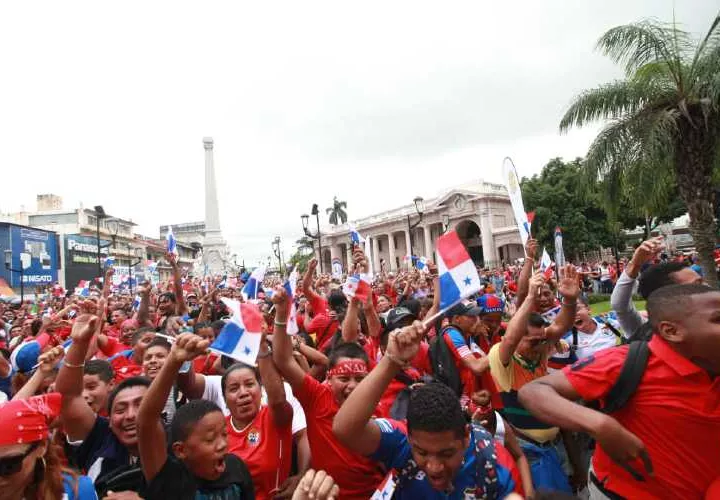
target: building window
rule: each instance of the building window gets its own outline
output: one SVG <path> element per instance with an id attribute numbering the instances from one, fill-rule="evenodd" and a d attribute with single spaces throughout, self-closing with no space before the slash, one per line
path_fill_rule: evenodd
<path id="1" fill-rule="evenodd" d="M 383 251 L 382 242 L 380 239 L 375 240 L 377 241 L 378 250 L 379 252 Z"/>
<path id="2" fill-rule="evenodd" d="M 97 223 L 97 219 L 95 216 L 89 215 L 87 217 L 87 221 L 88 225 L 96 225 Z"/>

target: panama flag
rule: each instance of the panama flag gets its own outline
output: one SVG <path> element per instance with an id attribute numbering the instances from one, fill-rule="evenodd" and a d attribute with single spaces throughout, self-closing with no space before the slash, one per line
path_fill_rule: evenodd
<path id="1" fill-rule="evenodd" d="M 554 264 L 551 259 L 545 248 L 543 248 L 543 252 L 540 264 L 540 271 L 544 274 L 546 279 L 550 279 L 552 277 Z"/>
<path id="2" fill-rule="evenodd" d="M 355 298 L 359 301 L 365 303 L 372 291 L 371 282 L 371 277 L 367 274 L 355 274 L 349 277 L 343 287 L 343 291 L 348 298 Z"/>
<path id="3" fill-rule="evenodd" d="M 390 500 L 393 496 L 394 491 L 396 486 L 395 479 L 395 475 L 393 470 L 391 470 L 380 485 L 378 487 L 372 496 L 370 500 Z"/>
<path id="4" fill-rule="evenodd" d="M 253 271 L 245 284 L 241 292 L 245 300 L 256 299 L 258 292 L 262 289 L 261 284 L 264 279 L 265 273 L 265 267 L 260 266 Z"/>
<path id="5" fill-rule="evenodd" d="M 86 280 L 79 280 L 78 285 L 75 290 L 75 294 L 80 296 L 85 297 L 89 296 L 89 292 L 90 282 Z"/>
<path id="6" fill-rule="evenodd" d="M 459 237 L 455 231 L 450 231 L 438 238 L 436 245 L 438 261 L 437 263 L 440 282 L 440 311 L 445 311 L 462 300 L 481 290 L 480 280 L 475 266 Z"/>
<path id="7" fill-rule="evenodd" d="M 258 307 L 249 303 L 240 303 L 234 300 L 223 298 L 221 299 L 234 314 L 221 330 L 214 342 L 210 345 L 210 350 L 218 354 L 227 356 L 250 365 L 255 365 L 260 346 L 262 335 L 262 315 Z"/>
<path id="8" fill-rule="evenodd" d="M 167 244 L 167 253 L 175 255 L 176 258 L 178 256 L 177 243 L 173 233 L 171 227 L 168 227 L 168 232 L 166 236 Z"/>
<path id="9" fill-rule="evenodd" d="M 297 268 L 293 268 L 293 270 L 284 284 L 284 288 L 287 294 L 290 306 L 288 312 L 286 330 L 287 334 L 294 335 L 300 332 L 297 323 L 297 313 L 294 298 L 298 276 Z"/>
<path id="10" fill-rule="evenodd" d="M 132 310 L 138 310 L 139 307 L 141 302 L 141 297 L 140 295 L 136 295 L 132 304 Z"/>
<path id="11" fill-rule="evenodd" d="M 114 257 L 110 256 L 109 256 L 105 258 L 105 268 L 113 266 L 115 264 L 115 260 Z"/>
<path id="12" fill-rule="evenodd" d="M 354 224 L 349 224 L 350 232 L 350 237 L 353 245 L 360 245 L 360 244 L 365 242 L 365 240 L 355 228 Z"/>
<path id="13" fill-rule="evenodd" d="M 415 267 L 422 272 L 428 272 L 427 259 L 426 257 L 420 257 L 416 259 L 415 263 Z"/>

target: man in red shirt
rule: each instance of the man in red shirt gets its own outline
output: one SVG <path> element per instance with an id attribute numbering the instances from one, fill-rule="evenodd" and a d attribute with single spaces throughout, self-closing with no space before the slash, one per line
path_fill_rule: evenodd
<path id="1" fill-rule="evenodd" d="M 311 452 L 311 468 L 326 471 L 339 485 L 343 499 L 357 500 L 370 498 L 384 476 L 378 465 L 362 455 L 350 451 L 339 442 L 332 432 L 333 419 L 341 406 L 366 375 L 368 370 L 368 358 L 362 347 L 354 343 L 343 343 L 335 347 L 330 357 L 327 383 L 320 383 L 302 369 L 294 359 L 291 339 L 286 332 L 286 322 L 277 319 L 287 317 L 289 301 L 284 289 L 278 286 L 273 293 L 272 300 L 276 309 L 273 340 L 273 358 L 278 370 L 291 386 L 294 394 L 300 402 L 306 414 L 308 439 Z"/>
<path id="2" fill-rule="evenodd" d="M 664 286 L 653 293 L 647 301 L 648 318 L 655 333 L 649 343 L 650 355 L 640 383 L 632 398 L 619 410 L 606 414 L 573 402 L 577 400 L 598 401 L 604 407 L 609 392 L 618 378 L 628 353 L 628 346 L 608 349 L 579 361 L 572 366 L 527 384 L 520 391 L 520 402 L 539 419 L 569 430 L 589 433 L 598 442 L 591 471 L 592 488 L 599 497 L 654 498 L 702 498 L 720 474 L 720 461 L 717 456 L 720 442 L 720 323 L 717 318 L 720 307 L 720 291 L 704 285 L 689 284 Z"/>

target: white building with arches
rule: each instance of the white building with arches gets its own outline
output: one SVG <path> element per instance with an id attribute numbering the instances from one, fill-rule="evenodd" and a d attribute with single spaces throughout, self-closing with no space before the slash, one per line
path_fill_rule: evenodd
<path id="1" fill-rule="evenodd" d="M 435 241 L 443 233 L 446 223 L 449 229 L 456 230 L 475 263 L 482 266 L 489 267 L 512 262 L 524 255 L 520 237 L 506 189 L 503 185 L 481 181 L 461 185 L 447 190 L 439 196 L 360 219 L 351 221 L 361 235 L 372 238 L 373 269 L 396 270 L 406 265 L 408 255 L 423 256 L 435 261 Z M 325 272 L 329 272 L 333 260 L 341 261 L 344 270 L 352 259 L 348 223 L 322 229 L 322 267 Z M 421 205 L 422 217 L 418 213 L 417 205 Z"/>

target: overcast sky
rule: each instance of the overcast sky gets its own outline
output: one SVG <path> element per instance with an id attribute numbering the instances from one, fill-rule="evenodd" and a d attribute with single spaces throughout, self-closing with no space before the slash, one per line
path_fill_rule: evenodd
<path id="1" fill-rule="evenodd" d="M 315 202 L 324 208 L 330 206 L 334 194 L 347 202 L 351 220 L 410 202 L 417 194 L 429 198 L 451 186 L 479 179 L 499 182 L 502 157 L 512 156 L 521 176 L 538 172 L 551 157 L 573 158 L 584 154 L 597 129 L 588 128 L 560 136 L 556 127 L 571 98 L 578 92 L 621 76 L 620 70 L 594 50 L 596 40 L 607 28 L 651 16 L 670 21 L 673 15 L 689 31 L 705 33 L 718 7 L 717 0 L 586 0 L 502 2 L 342 1 L 315 2 L 159 1 L 55 1 L 3 2 L 0 11 L 0 162 L 3 183 L 0 212 L 34 209 L 37 192 L 63 195 L 67 207 L 103 205 L 108 213 L 136 221 L 142 233 L 157 237 L 159 225 L 202 220 L 204 213 L 202 136 L 213 136 L 222 229 L 233 250 L 250 264 L 270 254 L 270 242 L 276 234 L 283 238 L 287 254 L 301 234 L 300 216 Z"/>

